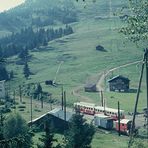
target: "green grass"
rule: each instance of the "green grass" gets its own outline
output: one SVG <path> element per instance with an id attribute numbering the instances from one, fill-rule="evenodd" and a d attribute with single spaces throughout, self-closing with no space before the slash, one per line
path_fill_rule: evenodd
<path id="1" fill-rule="evenodd" d="M 127 136 L 123 136 L 119 137 L 116 133 L 116 135 L 112 134 L 102 134 L 101 132 L 101 134 L 97 132 L 94 136 L 93 140 L 92 141 L 92 148 L 116 148 L 114 147 L 121 148 L 127 148 L 128 141 L 128 137 Z"/>

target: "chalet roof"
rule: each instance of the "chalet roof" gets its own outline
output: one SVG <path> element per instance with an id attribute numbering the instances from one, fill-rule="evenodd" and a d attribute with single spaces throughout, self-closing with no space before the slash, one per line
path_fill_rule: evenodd
<path id="1" fill-rule="evenodd" d="M 43 118 L 48 115 L 52 115 L 63 120 L 64 120 L 64 111 L 63 110 L 59 108 L 56 108 L 38 117 L 33 120 L 32 121 L 33 123 L 37 121 L 42 119 Z M 66 121 L 70 121 L 68 120 L 72 117 L 73 113 L 68 111 L 66 111 Z M 30 121 L 27 123 L 31 123 L 32 122 Z"/>
<path id="2" fill-rule="evenodd" d="M 64 111 L 62 109 L 56 108 L 55 109 L 49 112 L 49 114 L 53 115 L 54 116 L 63 120 L 64 120 Z M 66 111 L 66 121 L 69 121 L 73 114 L 72 112 Z"/>
<path id="3" fill-rule="evenodd" d="M 131 81 L 129 79 L 121 75 L 118 75 L 114 77 L 107 81 L 110 82 L 111 82 L 117 79 L 122 79 L 126 81 Z"/>

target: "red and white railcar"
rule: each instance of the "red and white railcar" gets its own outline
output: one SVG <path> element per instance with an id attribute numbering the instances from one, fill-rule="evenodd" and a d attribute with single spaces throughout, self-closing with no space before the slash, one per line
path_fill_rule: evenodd
<path id="1" fill-rule="evenodd" d="M 99 106 L 95 106 L 95 114 L 104 114 L 111 117 L 112 119 L 117 120 L 118 118 L 118 109 L 111 108 Z M 120 119 L 124 119 L 125 118 L 124 114 L 124 110 L 120 110 Z"/>
<path id="2" fill-rule="evenodd" d="M 75 103 L 74 104 L 74 109 L 77 110 L 78 110 L 82 113 L 91 115 L 98 114 L 103 114 L 111 117 L 112 119 L 117 120 L 118 118 L 118 110 L 116 109 L 105 107 L 100 106 L 96 106 L 96 105 L 92 103 L 81 102 L 77 102 Z M 124 119 L 125 118 L 124 114 L 124 110 L 120 110 L 120 119 Z"/>
<path id="3" fill-rule="evenodd" d="M 74 108 L 75 110 L 79 110 L 80 112 L 85 114 L 94 115 L 95 114 L 94 110 L 95 112 L 95 104 L 91 103 L 81 102 L 78 102 L 74 103 Z"/>

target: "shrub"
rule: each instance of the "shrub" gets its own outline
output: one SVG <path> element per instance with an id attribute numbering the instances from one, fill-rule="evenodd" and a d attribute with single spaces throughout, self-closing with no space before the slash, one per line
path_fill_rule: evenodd
<path id="1" fill-rule="evenodd" d="M 19 111 L 24 111 L 23 107 L 22 109 L 19 109 Z"/>
<path id="2" fill-rule="evenodd" d="M 18 108 L 25 108 L 27 107 L 23 105 L 19 105 Z"/>

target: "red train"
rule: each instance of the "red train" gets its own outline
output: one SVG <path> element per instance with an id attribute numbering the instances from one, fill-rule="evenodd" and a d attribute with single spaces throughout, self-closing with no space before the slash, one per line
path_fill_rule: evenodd
<path id="1" fill-rule="evenodd" d="M 105 107 L 100 106 L 96 106 L 96 105 L 92 103 L 80 102 L 75 102 L 74 104 L 74 108 L 75 110 L 79 110 L 81 113 L 86 114 L 93 115 L 94 117 L 94 124 L 95 126 L 103 128 L 107 130 L 112 130 L 119 131 L 118 116 L 118 110 L 116 109 Z M 123 134 L 129 135 L 132 121 L 129 119 L 125 119 L 125 117 L 124 110 L 120 110 L 120 132 Z M 138 129 L 135 129 L 134 132 L 136 134 L 138 134 Z"/>
<path id="2" fill-rule="evenodd" d="M 92 103 L 81 102 L 78 102 L 74 103 L 74 109 L 77 110 L 78 110 L 82 113 L 92 115 L 99 114 L 103 114 L 107 116 L 110 116 L 113 120 L 117 120 L 118 118 L 118 110 L 116 109 L 105 107 L 100 106 L 96 106 L 96 105 Z M 124 119 L 125 118 L 124 111 L 125 110 L 120 110 L 120 119 Z"/>

